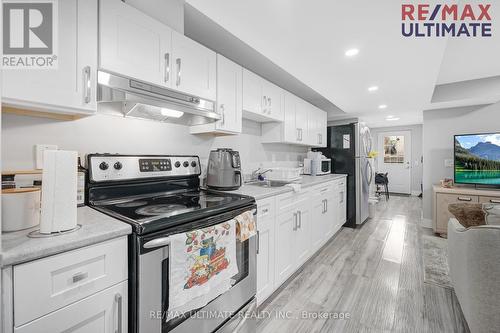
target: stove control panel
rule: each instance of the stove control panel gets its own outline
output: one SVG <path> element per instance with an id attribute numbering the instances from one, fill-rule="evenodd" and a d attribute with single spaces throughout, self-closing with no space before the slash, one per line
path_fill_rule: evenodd
<path id="1" fill-rule="evenodd" d="M 90 181 L 95 182 L 129 180 L 145 178 L 154 178 L 188 176 L 201 174 L 200 160 L 198 156 L 133 156 L 105 154 L 92 154 L 88 156 L 88 162 Z"/>

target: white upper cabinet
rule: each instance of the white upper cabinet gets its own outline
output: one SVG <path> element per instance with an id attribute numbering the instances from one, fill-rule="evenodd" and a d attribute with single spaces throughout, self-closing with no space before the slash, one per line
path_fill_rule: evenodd
<path id="1" fill-rule="evenodd" d="M 203 98 L 215 101 L 216 97 L 216 53 L 196 42 L 174 31 L 169 27 L 136 9 L 119 0 L 100 1 L 100 68 L 106 70 L 197 96 Z"/>
<path id="2" fill-rule="evenodd" d="M 172 88 L 190 94 L 214 101 L 216 100 L 216 53 L 196 42 L 174 31 L 172 33 L 172 46 L 173 62 L 171 65 L 173 75 L 172 80 Z"/>
<path id="3" fill-rule="evenodd" d="M 279 87 L 269 82 L 257 75 L 246 69 L 243 69 L 243 117 L 260 122 L 282 122 L 283 120 L 282 100 L 283 90 Z"/>
<path id="4" fill-rule="evenodd" d="M 242 67 L 217 53 L 217 111 L 222 118 L 214 123 L 201 125 L 191 126 L 190 131 L 191 134 L 209 133 L 232 134 L 241 133 L 242 129 Z"/>
<path id="5" fill-rule="evenodd" d="M 2 77 L 3 82 L 2 101 L 4 105 L 12 107 L 40 111 L 71 114 L 93 114 L 96 110 L 96 78 L 98 53 L 97 49 L 98 43 L 97 0 L 65 0 L 56 2 L 58 6 L 58 28 L 56 53 L 58 64 L 56 69 L 4 69 Z"/>
<path id="6" fill-rule="evenodd" d="M 326 147 L 327 118 L 327 114 L 323 111 L 314 106 L 309 104 L 309 108 L 308 131 L 308 144 L 312 146 L 321 147 Z"/>
<path id="7" fill-rule="evenodd" d="M 100 2 L 100 58 L 99 68 L 159 85 L 170 87 L 172 79 L 170 74 L 172 66 L 172 30 L 163 24 L 120 0 L 105 0 Z"/>
<path id="8" fill-rule="evenodd" d="M 313 147 L 326 147 L 327 118 L 327 114 L 323 111 L 294 95 L 285 91 L 283 95 L 282 105 L 282 109 L 284 113 L 284 123 L 267 123 L 262 125 L 262 143 L 285 143 L 310 146 Z"/>

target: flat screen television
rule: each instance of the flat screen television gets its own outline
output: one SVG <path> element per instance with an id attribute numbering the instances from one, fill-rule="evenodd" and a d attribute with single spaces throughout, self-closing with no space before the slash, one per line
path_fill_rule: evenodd
<path id="1" fill-rule="evenodd" d="M 491 133 L 487 134 L 476 134 L 454 135 L 454 181 L 458 184 L 468 184 L 492 186 L 500 186 L 500 133 Z"/>

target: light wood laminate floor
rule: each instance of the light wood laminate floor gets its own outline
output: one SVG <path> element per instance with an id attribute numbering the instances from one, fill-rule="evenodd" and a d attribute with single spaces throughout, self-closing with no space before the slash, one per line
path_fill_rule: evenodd
<path id="1" fill-rule="evenodd" d="M 357 229 L 343 228 L 330 243 L 318 253 L 283 287 L 261 306 L 257 332 L 261 333 L 288 332 L 469 332 L 455 294 L 452 290 L 425 283 L 422 255 L 422 233 L 429 233 L 428 229 L 420 227 L 422 206 L 421 198 L 392 196 L 388 202 L 382 201 L 377 207 L 376 217 Z M 349 319 L 338 319 L 337 314 L 349 314 Z M 309 316 L 321 315 L 308 319 L 303 319 L 305 314 Z"/>

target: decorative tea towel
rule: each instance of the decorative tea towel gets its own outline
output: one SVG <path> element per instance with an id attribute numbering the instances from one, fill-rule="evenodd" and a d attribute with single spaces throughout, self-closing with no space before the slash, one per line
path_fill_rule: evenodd
<path id="1" fill-rule="evenodd" d="M 167 320 L 192 310 L 202 307 L 221 294 L 231 288 L 230 278 L 238 273 L 236 254 L 236 236 L 235 219 L 214 226 L 170 236 L 169 275 L 169 306 Z"/>
<path id="2" fill-rule="evenodd" d="M 245 241 L 256 234 L 256 224 L 252 211 L 248 211 L 235 217 L 236 223 L 237 221 L 236 228 L 236 233 L 237 237 L 241 242 Z"/>

